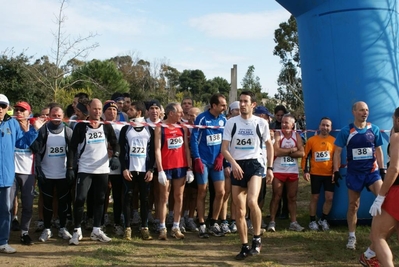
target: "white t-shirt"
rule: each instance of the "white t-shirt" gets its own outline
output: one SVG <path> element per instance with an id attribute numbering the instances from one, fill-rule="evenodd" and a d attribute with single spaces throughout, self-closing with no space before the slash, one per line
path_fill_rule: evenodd
<path id="1" fill-rule="evenodd" d="M 227 121 L 225 126 L 223 136 L 223 140 L 230 141 L 229 151 L 233 158 L 237 160 L 256 159 L 263 161 L 261 158 L 265 156 L 262 152 L 262 148 L 265 142 L 270 139 L 270 135 L 268 123 L 264 119 L 254 116 L 249 119 L 243 119 L 240 115 L 232 118 Z M 232 133 L 235 124 L 236 131 Z"/>

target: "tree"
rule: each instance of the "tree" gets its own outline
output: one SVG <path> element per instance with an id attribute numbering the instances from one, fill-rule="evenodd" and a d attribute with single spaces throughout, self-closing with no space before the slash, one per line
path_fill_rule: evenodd
<path id="1" fill-rule="evenodd" d="M 93 92 L 93 96 L 104 100 L 109 99 L 112 94 L 116 92 L 129 92 L 129 85 L 125 79 L 123 78 L 123 74 L 118 70 L 114 62 L 107 60 L 102 61 L 95 59 L 91 61 L 78 68 L 73 72 L 69 78 L 69 83 L 73 84 L 73 88 L 89 88 Z"/>
<path id="2" fill-rule="evenodd" d="M 84 37 L 80 36 L 73 38 L 68 34 L 62 30 L 63 26 L 67 19 L 64 12 L 67 0 L 62 0 L 60 6 L 59 12 L 55 17 L 55 22 L 57 26 L 57 30 L 53 34 L 56 45 L 54 49 L 52 47 L 50 56 L 44 56 L 36 60 L 32 67 L 33 68 L 28 68 L 30 75 L 34 80 L 42 84 L 46 89 L 53 102 L 58 100 L 56 98 L 59 90 L 64 90 L 73 85 L 65 82 L 64 77 L 71 73 L 79 59 L 83 59 L 87 57 L 90 52 L 99 46 L 98 43 L 83 46 L 84 43 L 97 36 L 97 34 L 90 33 Z M 76 79 L 72 82 L 78 82 Z"/>
<path id="3" fill-rule="evenodd" d="M 202 70 L 196 70 L 184 70 L 182 73 L 179 78 L 180 84 L 180 86 L 179 91 L 183 92 L 188 95 L 192 96 L 194 100 L 201 101 L 201 94 L 206 93 L 208 92 L 204 91 L 205 85 L 207 81 L 205 76 Z"/>
<path id="4" fill-rule="evenodd" d="M 279 28 L 275 30 L 274 37 L 276 45 L 274 49 L 273 54 L 280 57 L 282 65 L 282 68 L 277 82 L 279 86 L 278 92 L 274 97 L 286 105 L 288 109 L 295 110 L 299 112 L 303 112 L 304 108 L 301 74 L 300 69 L 300 63 L 299 48 L 297 26 L 295 18 L 291 15 L 288 21 L 280 23 Z"/>
<path id="5" fill-rule="evenodd" d="M 240 92 L 244 90 L 248 90 L 254 92 L 256 97 L 259 101 L 262 99 L 263 93 L 261 92 L 262 88 L 261 84 L 260 83 L 260 78 L 254 74 L 255 70 L 255 68 L 253 65 L 249 66 L 247 71 L 245 75 L 242 80 L 241 85 L 243 87 L 238 90 L 238 94 L 240 94 Z"/>

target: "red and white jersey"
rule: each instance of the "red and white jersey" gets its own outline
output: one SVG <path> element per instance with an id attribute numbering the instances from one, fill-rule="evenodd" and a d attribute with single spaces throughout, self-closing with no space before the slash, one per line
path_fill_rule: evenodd
<path id="1" fill-rule="evenodd" d="M 273 162 L 274 173 L 286 173 L 297 174 L 299 173 L 298 166 L 298 162 L 297 158 L 293 158 L 289 156 L 282 156 L 280 157 L 275 157 L 274 164 Z M 280 134 L 281 139 L 280 140 L 280 147 L 283 148 L 292 148 L 297 146 L 297 136 L 295 131 L 291 132 L 291 137 L 287 138 L 285 137 L 283 133 L 279 131 L 280 132 L 276 132 L 276 134 Z"/>

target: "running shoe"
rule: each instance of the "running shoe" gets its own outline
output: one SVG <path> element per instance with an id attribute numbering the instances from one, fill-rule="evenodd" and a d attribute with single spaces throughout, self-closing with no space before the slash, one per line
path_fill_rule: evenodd
<path id="1" fill-rule="evenodd" d="M 232 233 L 231 232 L 231 231 L 229 227 L 229 224 L 226 222 L 222 222 L 220 226 L 221 226 L 221 229 L 224 234 Z"/>
<path id="2" fill-rule="evenodd" d="M 142 228 L 141 229 L 141 235 L 143 240 L 151 240 L 153 239 L 151 235 L 150 234 L 148 227 L 144 227 Z"/>
<path id="3" fill-rule="evenodd" d="M 220 228 L 220 226 L 216 223 L 214 223 L 214 225 L 210 227 L 208 232 L 213 235 L 217 237 L 221 237 L 225 235 L 224 234 Z"/>
<path id="4" fill-rule="evenodd" d="M 189 219 L 187 223 L 186 224 L 186 230 L 193 232 L 198 232 L 199 230 L 193 219 Z"/>
<path id="5" fill-rule="evenodd" d="M 96 241 L 105 242 L 109 242 L 113 240 L 107 236 L 102 230 L 98 230 L 98 231 L 96 234 L 93 230 L 90 236 L 91 240 Z"/>
<path id="6" fill-rule="evenodd" d="M 39 238 L 39 241 L 44 242 L 46 242 L 48 239 L 52 237 L 52 233 L 50 229 L 44 229 L 42 233 Z"/>
<path id="7" fill-rule="evenodd" d="M 126 240 L 131 240 L 131 227 L 126 227 L 125 231 L 124 232 L 123 238 Z"/>
<path id="8" fill-rule="evenodd" d="M 347 249 L 356 250 L 356 237 L 354 236 L 349 236 L 348 238 L 348 242 L 346 246 Z"/>
<path id="9" fill-rule="evenodd" d="M 236 260 L 243 260 L 250 255 L 250 250 L 248 246 L 245 247 L 243 246 L 239 254 L 238 253 L 235 257 Z"/>
<path id="10" fill-rule="evenodd" d="M 44 224 L 43 220 L 39 220 L 35 222 L 35 232 L 42 232 L 44 229 Z"/>
<path id="11" fill-rule="evenodd" d="M 4 244 L 6 245 L 1 245 L 0 248 L 0 253 L 2 253 L 11 254 L 16 252 L 16 249 L 15 249 L 8 244 Z"/>
<path id="12" fill-rule="evenodd" d="M 64 240 L 68 240 L 72 238 L 72 236 L 66 228 L 60 228 L 58 232 L 58 236 L 64 239 Z"/>
<path id="13" fill-rule="evenodd" d="M 165 228 L 161 228 L 163 229 L 159 229 L 159 234 L 158 239 L 161 240 L 167 240 L 167 229 Z"/>
<path id="14" fill-rule="evenodd" d="M 294 231 L 300 232 L 304 231 L 305 228 L 299 225 L 299 224 L 296 220 L 295 222 L 291 222 L 289 228 L 289 230 Z"/>
<path id="15" fill-rule="evenodd" d="M 75 230 L 74 231 L 72 237 L 69 241 L 69 244 L 72 245 L 78 245 L 80 240 L 82 240 L 83 236 L 82 238 L 82 233 L 80 228 Z"/>
<path id="16" fill-rule="evenodd" d="M 184 234 L 182 234 L 179 228 L 180 227 L 176 227 L 172 228 L 171 232 L 171 236 L 177 239 L 184 239 Z"/>
<path id="17" fill-rule="evenodd" d="M 276 231 L 275 226 L 276 228 L 276 225 L 274 221 L 270 221 L 267 228 L 267 231 L 271 232 L 275 232 Z"/>
<path id="18" fill-rule="evenodd" d="M 199 232 L 199 237 L 202 238 L 209 238 L 209 236 L 207 232 L 206 225 L 204 224 L 202 225 L 200 225 Z"/>
<path id="19" fill-rule="evenodd" d="M 180 227 L 180 231 L 183 233 L 186 233 L 186 226 L 185 222 L 184 217 L 181 217 L 179 227 Z"/>
<path id="20" fill-rule="evenodd" d="M 231 232 L 232 233 L 236 233 L 237 232 L 237 228 L 236 223 L 234 220 L 233 223 L 232 221 L 229 227 Z"/>
<path id="21" fill-rule="evenodd" d="M 250 255 L 256 255 L 260 254 L 261 246 L 262 248 L 261 239 L 259 238 L 257 239 L 253 239 L 252 242 L 252 246 L 249 252 Z"/>
<path id="22" fill-rule="evenodd" d="M 312 231 L 319 231 L 319 225 L 315 222 L 317 221 L 311 221 L 309 224 L 309 229 Z"/>
<path id="23" fill-rule="evenodd" d="M 329 231 L 330 229 L 329 225 L 326 219 L 323 220 L 319 219 L 318 223 L 321 227 L 323 231 Z"/>
<path id="24" fill-rule="evenodd" d="M 359 263 L 365 267 L 380 267 L 380 264 L 377 258 L 378 257 L 373 257 L 368 259 L 364 254 L 365 253 L 362 253 L 359 259 Z"/>
<path id="25" fill-rule="evenodd" d="M 114 233 L 118 236 L 122 236 L 124 235 L 124 231 L 122 226 L 118 225 L 114 225 Z"/>
<path id="26" fill-rule="evenodd" d="M 29 234 L 26 233 L 20 236 L 20 241 L 22 245 L 27 245 L 29 246 L 34 244 L 32 240 L 29 235 Z"/>

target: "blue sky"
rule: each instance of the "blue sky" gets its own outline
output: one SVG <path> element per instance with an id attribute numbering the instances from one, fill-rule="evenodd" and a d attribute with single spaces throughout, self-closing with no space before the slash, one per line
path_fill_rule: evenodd
<path id="1" fill-rule="evenodd" d="M 234 64 L 238 64 L 238 82 L 239 86 L 248 66 L 255 65 L 255 75 L 259 77 L 264 91 L 273 97 L 277 87 L 276 81 L 280 70 L 279 58 L 272 54 L 274 46 L 273 34 L 279 23 L 288 20 L 290 14 L 273 0 L 204 0 L 200 1 L 176 0 L 98 0 L 94 1 L 84 0 L 68 0 L 65 11 L 66 19 L 63 31 L 72 37 L 85 36 L 90 32 L 99 34 L 88 44 L 96 42 L 100 45 L 86 59 L 105 59 L 116 56 L 129 54 L 136 58 L 142 58 L 153 64 L 167 63 L 181 71 L 185 69 L 201 69 L 208 79 L 218 76 L 225 78 L 230 82 L 230 70 Z M 44 55 L 52 55 L 52 49 L 56 45 L 52 34 L 56 31 L 55 16 L 59 10 L 60 2 L 56 0 L 14 0 L 10 1 L 0 0 L 0 23 L 2 30 L 0 37 L 0 53 L 13 48 L 17 54 L 25 50 L 27 55 L 39 56 Z"/>

